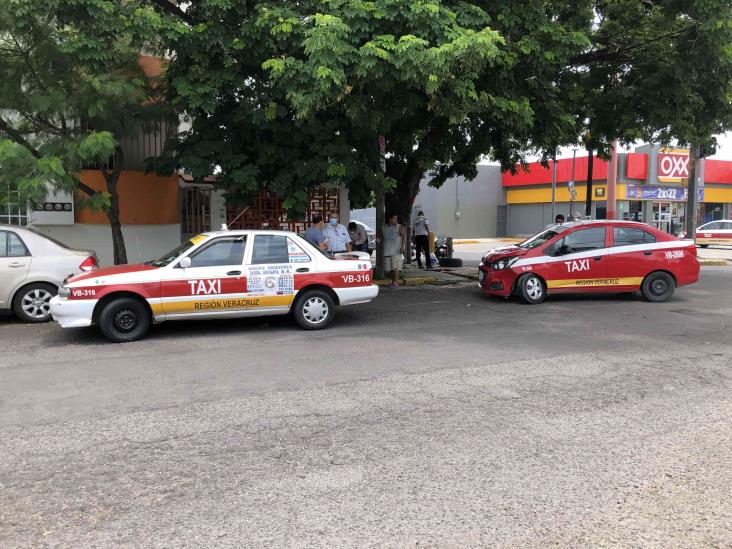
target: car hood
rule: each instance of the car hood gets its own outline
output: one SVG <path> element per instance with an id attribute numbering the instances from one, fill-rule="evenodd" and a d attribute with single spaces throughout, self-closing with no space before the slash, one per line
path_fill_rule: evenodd
<path id="1" fill-rule="evenodd" d="M 485 253 L 482 260 L 492 262 L 507 257 L 513 257 L 522 256 L 528 253 L 529 249 L 523 248 L 516 245 L 511 245 L 502 247 L 494 248 Z"/>
<path id="2" fill-rule="evenodd" d="M 136 264 L 134 265 L 120 265 L 102 268 L 76 275 L 67 280 L 67 282 L 76 282 L 96 278 L 120 274 L 152 270 L 156 270 L 158 267 L 142 264 Z"/>

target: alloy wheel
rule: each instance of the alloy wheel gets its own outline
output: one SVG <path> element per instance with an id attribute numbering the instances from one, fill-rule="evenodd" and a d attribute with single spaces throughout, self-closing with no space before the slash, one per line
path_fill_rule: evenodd
<path id="1" fill-rule="evenodd" d="M 329 310 L 328 304 L 320 297 L 317 296 L 307 299 L 303 305 L 303 316 L 310 324 L 319 324 L 326 320 L 328 316 Z"/>
<path id="2" fill-rule="evenodd" d="M 23 295 L 21 302 L 21 307 L 24 313 L 30 318 L 39 319 L 47 317 L 50 313 L 50 301 L 53 296 L 51 293 L 44 289 L 36 288 Z"/>

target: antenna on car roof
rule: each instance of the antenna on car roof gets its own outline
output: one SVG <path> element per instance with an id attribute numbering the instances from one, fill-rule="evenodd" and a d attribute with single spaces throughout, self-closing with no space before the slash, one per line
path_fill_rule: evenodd
<path id="1" fill-rule="evenodd" d="M 230 223 L 226 224 L 222 224 L 222 229 L 220 230 L 228 230 L 230 227 L 232 225 L 251 207 L 244 208 Z"/>

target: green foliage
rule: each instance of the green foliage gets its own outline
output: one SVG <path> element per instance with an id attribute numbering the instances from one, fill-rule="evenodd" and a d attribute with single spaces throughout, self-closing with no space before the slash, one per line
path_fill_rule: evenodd
<path id="1" fill-rule="evenodd" d="M 185 27 L 170 19 L 162 17 L 143 1 L 89 0 L 2 0 L 0 8 L 0 139 L 4 140 L 0 157 L 0 187 L 16 188 L 24 199 L 36 200 L 42 197 L 49 187 L 71 191 L 80 185 L 75 175 L 82 167 L 103 164 L 114 154 L 120 139 L 134 135 L 151 120 L 158 120 L 165 108 L 155 99 L 163 93 L 162 81 L 146 77 L 137 61 L 144 45 L 147 52 L 162 51 L 163 43 Z M 111 200 L 102 193 L 97 193 L 89 198 L 94 207 L 108 208 Z"/>

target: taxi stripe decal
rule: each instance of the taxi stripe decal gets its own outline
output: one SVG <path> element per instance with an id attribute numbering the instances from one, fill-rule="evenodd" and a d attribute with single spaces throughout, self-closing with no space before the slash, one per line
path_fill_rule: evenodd
<path id="1" fill-rule="evenodd" d="M 291 305 L 295 295 L 276 295 L 274 296 L 262 296 L 230 297 L 211 299 L 191 299 L 183 301 L 164 300 L 160 302 L 150 304 L 154 314 L 166 314 L 197 313 L 221 311 L 247 310 L 260 308 L 281 307 L 287 307 Z"/>
<path id="2" fill-rule="evenodd" d="M 547 281 L 547 287 L 550 289 L 575 288 L 597 287 L 614 286 L 638 286 L 643 282 L 643 277 L 625 277 L 621 278 L 604 278 L 551 280 Z"/>

